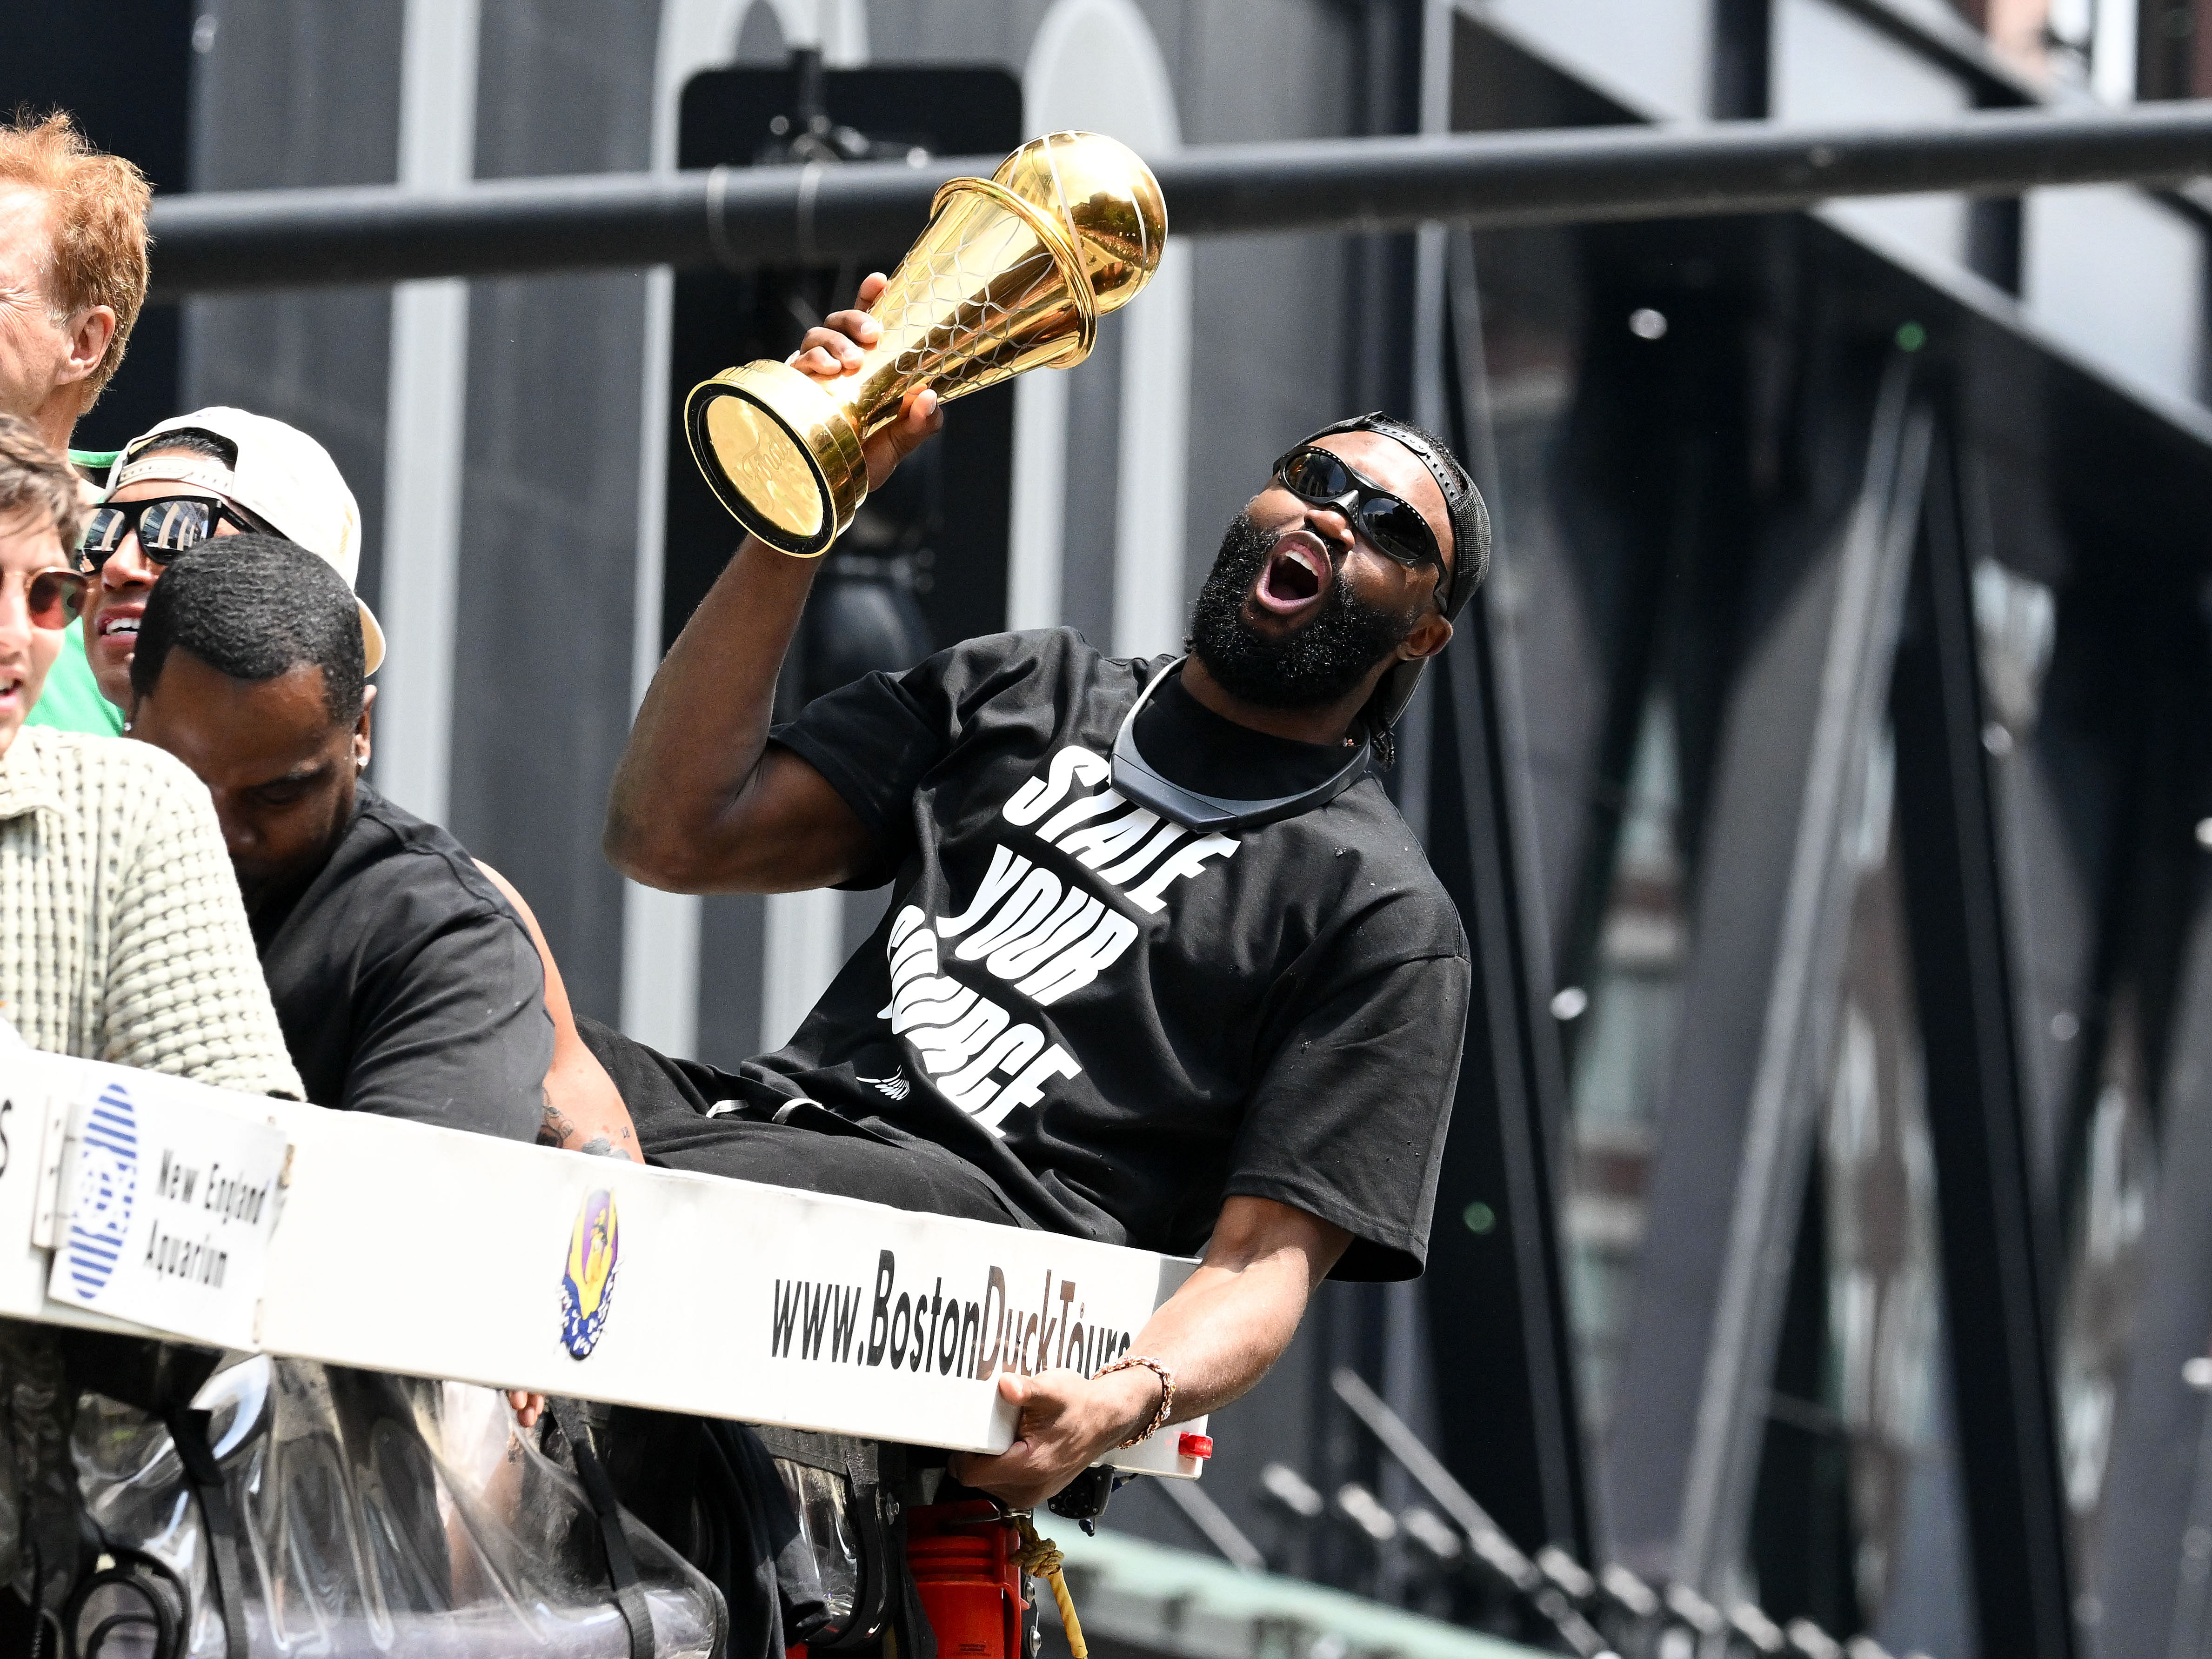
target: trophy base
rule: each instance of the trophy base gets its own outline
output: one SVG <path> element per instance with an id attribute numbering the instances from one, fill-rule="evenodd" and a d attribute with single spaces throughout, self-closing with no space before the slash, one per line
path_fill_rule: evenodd
<path id="1" fill-rule="evenodd" d="M 796 557 L 819 557 L 843 532 L 868 491 L 860 433 L 824 385 L 783 363 L 763 360 L 728 370 L 694 388 L 686 400 L 684 426 L 695 459 L 716 495 L 747 531 L 771 547 Z"/>

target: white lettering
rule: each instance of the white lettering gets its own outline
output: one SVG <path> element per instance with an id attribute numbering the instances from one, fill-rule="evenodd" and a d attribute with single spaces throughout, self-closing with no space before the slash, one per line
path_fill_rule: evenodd
<path id="1" fill-rule="evenodd" d="M 1127 895 L 1130 901 L 1151 914 L 1164 908 L 1164 891 L 1173 880 L 1201 873 L 1206 860 L 1215 857 L 1234 856 L 1240 843 L 1216 832 L 1176 848 L 1140 886 Z"/>
<path id="2" fill-rule="evenodd" d="M 1167 823 L 1162 824 L 1138 851 L 1118 864 L 1101 872 L 1101 878 L 1118 888 L 1138 876 L 1168 848 L 1188 836 L 1190 832 L 1179 824 Z"/>
<path id="3" fill-rule="evenodd" d="M 1092 752 L 1076 745 L 1068 745 L 1054 755 L 1045 776 L 1030 779 L 1002 808 L 1002 815 L 1010 822 L 1023 827 L 1035 822 L 1066 795 L 1072 783 L 1079 780 L 1087 785 L 1103 781 L 1111 770 L 1107 762 Z"/>
<path id="4" fill-rule="evenodd" d="M 1088 984 L 1118 958 L 1138 935 L 1137 925 L 1117 913 L 1108 911 L 1094 932 L 1025 980 L 1016 988 L 1019 994 L 1030 996 L 1041 1006 L 1050 1005 Z"/>
<path id="5" fill-rule="evenodd" d="M 912 1001 L 911 984 L 917 979 L 935 976 L 939 966 L 935 936 L 927 929 L 906 922 L 908 916 L 919 919 L 922 914 L 916 907 L 908 906 L 894 921 L 893 939 L 898 940 L 904 923 L 904 943 L 891 945 L 890 972 L 894 994 L 891 1003 L 878 1012 L 877 1018 L 892 1019 L 903 1000 Z"/>
<path id="6" fill-rule="evenodd" d="M 1036 832 L 1046 842 L 1056 843 L 1060 836 L 1073 827 L 1128 804 L 1116 791 L 1108 788 L 1092 795 L 1079 799 L 1064 806 Z"/>
<path id="7" fill-rule="evenodd" d="M 1029 1061 L 1043 1045 L 1042 1036 L 1035 1025 L 1023 1023 L 1008 1028 L 975 1060 L 960 1072 L 939 1082 L 939 1090 L 955 1104 L 973 1114 L 990 1104 L 1000 1087 L 994 1079 L 994 1073 L 1013 1072 Z"/>
<path id="8" fill-rule="evenodd" d="M 895 999 L 892 1028 L 895 1033 L 902 1033 L 919 1027 L 945 1024 L 960 1017 L 975 1000 L 978 994 L 949 977 L 933 977 L 915 981 L 908 992 Z"/>
<path id="9" fill-rule="evenodd" d="M 981 999 L 956 1023 L 939 1028 L 915 1031 L 910 1037 L 924 1066 L 933 1078 L 963 1066 L 1006 1027 L 1010 1017 L 1001 1006 L 987 999 Z"/>
<path id="10" fill-rule="evenodd" d="M 1103 902 L 1071 886 L 1066 899 L 1047 924 L 994 951 L 985 965 L 997 977 L 1012 981 L 1021 978 L 1045 959 L 1089 932 L 1104 909 Z"/>
<path id="11" fill-rule="evenodd" d="M 1002 1090 L 988 1107 L 976 1114 L 978 1121 L 994 1128 L 1014 1109 L 1036 1103 L 1043 1097 L 1044 1085 L 1056 1078 L 1072 1078 L 1080 1073 L 1082 1067 L 1060 1045 L 1054 1043 L 1030 1064 Z"/>
<path id="12" fill-rule="evenodd" d="M 1006 847 L 994 847 L 991 865 L 974 902 L 957 918 L 939 918 L 935 926 L 939 936 L 948 939 L 957 937 L 975 925 L 1031 867 L 1030 860 L 1012 853 Z"/>
<path id="13" fill-rule="evenodd" d="M 952 958 L 976 963 L 1040 1006 L 1049 1006 L 1085 988 L 1126 955 L 1142 929 L 1102 898 L 1005 846 L 995 846 L 986 874 L 957 914 L 933 917 L 914 904 L 901 908 L 887 933 L 891 1001 L 883 1012 L 946 1098 L 996 1135 L 1011 1113 L 1039 1103 L 1055 1080 L 1082 1075 L 1081 1063 L 1036 1024 L 1015 1023 L 1006 1007 L 942 971 Z M 1108 761 L 1073 744 L 1061 749 L 1000 808 L 1003 817 L 1054 845 L 1111 888 L 1143 881 L 1128 896 L 1141 911 L 1164 910 L 1168 887 L 1236 853 L 1238 843 L 1220 834 L 1200 836 L 1128 801 L 1110 787 Z M 942 940 L 954 941 L 951 957 L 945 955 Z"/>
<path id="14" fill-rule="evenodd" d="M 1125 816 L 1077 830 L 1058 843 L 1062 851 L 1076 858 L 1092 871 L 1129 851 L 1145 840 L 1159 821 L 1157 814 L 1141 806 Z"/>
<path id="15" fill-rule="evenodd" d="M 1046 920 L 1060 902 L 1064 889 L 1060 878 L 1042 868 L 1032 868 L 1025 880 L 988 922 L 959 943 L 955 952 L 961 959 L 973 961 L 984 957 L 1012 936 L 1017 936 Z"/>
<path id="16" fill-rule="evenodd" d="M 895 989 L 918 975 L 934 974 L 938 969 L 939 959 L 935 936 L 925 927 L 912 932 L 902 944 L 893 946 L 890 966 L 890 973 Z"/>

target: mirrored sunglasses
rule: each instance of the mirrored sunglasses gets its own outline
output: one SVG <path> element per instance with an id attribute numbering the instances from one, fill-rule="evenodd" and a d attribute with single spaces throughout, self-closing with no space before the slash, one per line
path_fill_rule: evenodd
<path id="1" fill-rule="evenodd" d="M 244 532 L 261 527 L 240 510 L 221 500 L 202 495 L 164 496 L 136 501 L 104 504 L 92 512 L 78 552 L 84 570 L 95 574 L 134 532 L 145 557 L 160 565 L 214 536 L 221 525 L 228 523 Z"/>
<path id="2" fill-rule="evenodd" d="M 1416 507 L 1355 471 L 1341 457 L 1316 445 L 1291 450 L 1277 463 L 1274 475 L 1291 493 L 1313 504 L 1333 506 L 1344 513 L 1355 531 L 1379 551 L 1408 568 L 1434 564 L 1441 581 L 1444 574 L 1441 550 L 1429 524 Z"/>

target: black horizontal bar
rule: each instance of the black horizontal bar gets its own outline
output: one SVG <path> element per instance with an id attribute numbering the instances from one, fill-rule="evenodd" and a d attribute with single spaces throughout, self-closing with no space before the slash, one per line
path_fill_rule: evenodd
<path id="1" fill-rule="evenodd" d="M 1686 127 L 1620 127 L 1216 146 L 1156 159 L 1175 236 L 1388 230 L 1432 221 L 1487 227 L 1750 213 L 1797 209 L 1832 198 L 1936 191 L 2006 196 L 2042 185 L 2114 181 L 2166 186 L 2212 173 L 2212 100 L 2101 112 L 1996 111 L 1927 125 L 1809 128 L 1741 122 Z M 483 276 L 567 269 L 788 265 L 877 255 L 904 246 L 923 224 L 936 186 L 954 174 L 991 171 L 994 158 L 935 158 L 925 166 L 879 163 L 485 181 L 448 194 L 422 194 L 386 185 L 161 198 L 153 211 L 155 296 L 449 276 Z"/>

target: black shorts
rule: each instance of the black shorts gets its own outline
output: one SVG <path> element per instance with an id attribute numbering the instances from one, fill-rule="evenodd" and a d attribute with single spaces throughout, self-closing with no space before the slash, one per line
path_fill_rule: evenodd
<path id="1" fill-rule="evenodd" d="M 577 1016 L 578 1032 L 612 1079 L 632 1118 L 648 1164 L 869 1201 L 899 1208 L 1012 1225 L 1025 1224 L 983 1174 L 948 1151 L 925 1142 L 892 1143 L 809 1102 L 795 1112 L 788 1099 L 768 1096 L 747 1079 L 697 1062 L 672 1059 L 591 1018 Z"/>

